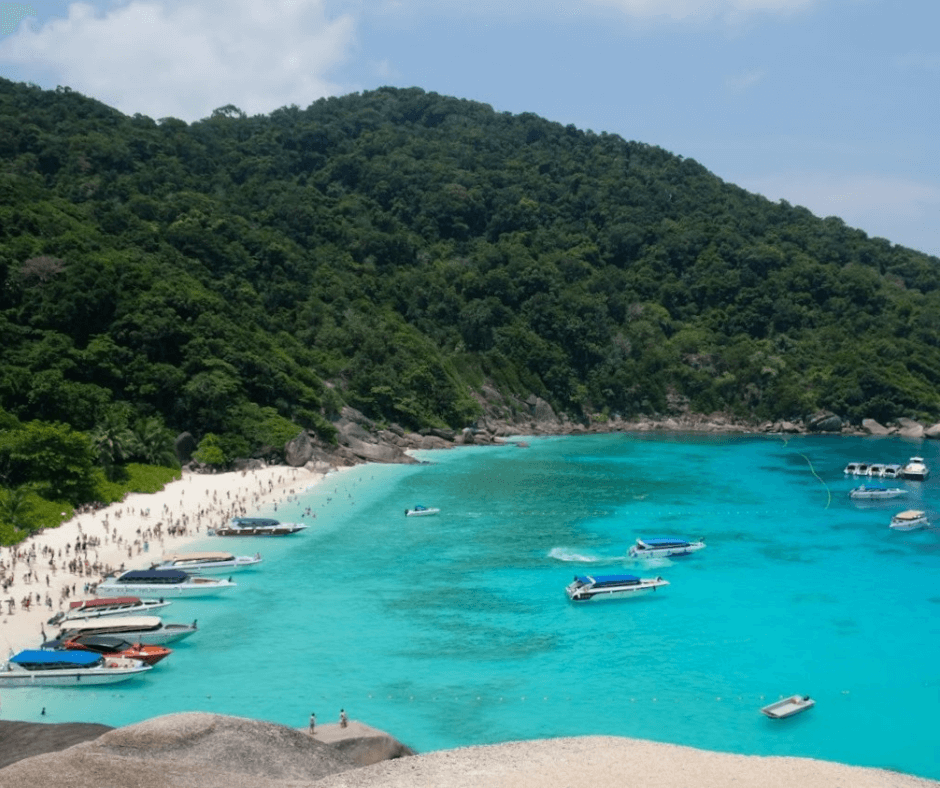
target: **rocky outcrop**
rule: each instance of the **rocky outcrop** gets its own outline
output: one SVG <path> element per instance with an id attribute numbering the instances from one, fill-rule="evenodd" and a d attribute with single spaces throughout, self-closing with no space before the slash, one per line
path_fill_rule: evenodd
<path id="1" fill-rule="evenodd" d="M 924 437 L 930 439 L 940 439 L 940 422 L 929 427 L 925 428 Z"/>
<path id="2" fill-rule="evenodd" d="M 867 418 L 862 420 L 862 429 L 868 434 L 875 436 L 885 436 L 890 434 L 892 432 L 888 428 L 882 425 L 874 419 Z"/>
<path id="3" fill-rule="evenodd" d="M 95 739 L 56 753 L 27 758 L 0 770 L 0 788 L 61 784 L 74 788 L 98 788 L 109 785 L 133 788 L 174 785 L 190 788 L 275 788 L 287 785 L 310 784 L 324 777 L 357 768 L 355 761 L 331 745 L 317 740 L 306 733 L 279 725 L 242 718 L 202 713 L 185 713 L 168 715 L 107 732 Z"/>
<path id="4" fill-rule="evenodd" d="M 829 412 L 820 412 L 813 415 L 806 420 L 806 427 L 811 432 L 841 432 L 843 425 L 842 419 L 838 416 Z"/>
<path id="5" fill-rule="evenodd" d="M 12 721 L 0 721 L 0 769 L 22 759 L 51 752 L 56 752 L 86 741 L 95 739 L 114 728 L 105 725 L 90 723 L 71 723 L 41 724 Z"/>
<path id="6" fill-rule="evenodd" d="M 363 767 L 386 761 L 416 755 L 415 751 L 398 741 L 388 734 L 355 720 L 349 720 L 345 727 L 336 724 L 318 725 L 314 738 L 331 746 L 358 766 Z"/>
<path id="7" fill-rule="evenodd" d="M 912 438 L 923 438 L 925 433 L 924 427 L 918 422 L 909 418 L 901 417 L 896 420 L 898 427 L 897 434 L 903 437 Z"/>
<path id="8" fill-rule="evenodd" d="M 181 465 L 186 465 L 191 459 L 198 446 L 197 442 L 192 434 L 188 432 L 183 432 L 174 440 L 174 449 L 177 457 Z"/>

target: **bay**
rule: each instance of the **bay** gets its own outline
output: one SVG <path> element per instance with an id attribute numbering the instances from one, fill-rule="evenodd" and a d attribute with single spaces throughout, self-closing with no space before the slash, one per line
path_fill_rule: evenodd
<path id="1" fill-rule="evenodd" d="M 264 719 L 302 728 L 312 710 L 321 723 L 336 720 L 340 709 L 424 752 L 480 743 L 589 734 L 629 736 L 744 754 L 807 756 L 940 778 L 932 722 L 939 705 L 940 530 L 897 533 L 887 529 L 891 514 L 903 508 L 924 508 L 940 524 L 936 482 L 892 482 L 910 491 L 899 501 L 859 506 L 847 495 L 860 482 L 842 474 L 847 461 L 900 462 L 917 453 L 936 469 L 940 458 L 933 444 L 887 438 L 649 435 L 613 434 L 526 439 L 529 448 L 511 445 L 418 453 L 422 466 L 361 466 L 332 476 L 269 515 L 297 520 L 308 508 L 317 515 L 305 532 L 283 539 L 204 540 L 201 546 L 264 554 L 263 567 L 234 576 L 241 585 L 231 597 L 174 602 L 166 621 L 199 620 L 200 630 L 143 680 L 98 689 L 6 691 L 1 701 L 4 718 L 33 719 L 46 706 L 46 721 L 84 720 L 119 725 L 174 711 L 202 710 Z M 594 572 L 663 576 L 671 585 L 640 600 L 570 604 L 562 591 L 573 575 Z M 635 563 L 625 555 L 637 537 L 666 534 L 705 538 L 707 549 L 686 558 Z M 811 694 L 815 709 L 784 722 L 765 719 L 758 709 L 784 694 Z M 406 519 L 403 511 L 417 503 L 442 508 L 438 516 Z"/>

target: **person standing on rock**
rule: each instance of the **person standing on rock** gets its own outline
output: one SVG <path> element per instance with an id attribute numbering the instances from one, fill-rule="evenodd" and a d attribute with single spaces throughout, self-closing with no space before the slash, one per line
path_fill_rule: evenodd
<path id="1" fill-rule="evenodd" d="M 341 708 L 339 720 L 340 727 L 346 728 L 348 723 L 348 719 L 345 710 Z"/>
<path id="2" fill-rule="evenodd" d="M 309 734 L 315 734 L 316 715 L 313 711 L 310 716 L 309 725 Z"/>

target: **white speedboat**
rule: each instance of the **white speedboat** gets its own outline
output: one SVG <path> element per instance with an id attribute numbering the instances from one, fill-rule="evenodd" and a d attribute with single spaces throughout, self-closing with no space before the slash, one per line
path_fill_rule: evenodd
<path id="1" fill-rule="evenodd" d="M 902 466 L 900 473 L 903 478 L 918 481 L 925 481 L 929 475 L 929 470 L 922 457 L 915 456 L 910 458 L 908 462 Z"/>
<path id="2" fill-rule="evenodd" d="M 255 566 L 261 563 L 262 559 L 260 553 L 253 556 L 237 556 L 226 552 L 213 551 L 209 552 L 200 552 L 169 554 L 163 556 L 162 560 L 151 567 L 153 569 L 176 569 L 195 574 L 207 574 L 226 573 Z"/>
<path id="3" fill-rule="evenodd" d="M 130 616 L 80 621 L 71 621 L 63 622 L 57 638 L 61 640 L 67 640 L 87 635 L 104 635 L 119 636 L 131 642 L 149 645 L 163 645 L 176 642 L 190 636 L 197 631 L 197 625 L 195 621 L 191 624 L 164 623 L 159 616 Z"/>
<path id="4" fill-rule="evenodd" d="M 217 579 L 191 575 L 181 570 L 167 569 L 128 570 L 116 576 L 111 576 L 97 585 L 97 593 L 102 596 L 122 596 L 130 594 L 145 598 L 190 597 L 213 595 L 235 588 L 237 584 L 229 579 Z"/>
<path id="5" fill-rule="evenodd" d="M 440 508 L 431 508 L 420 505 L 416 505 L 414 508 L 405 510 L 405 515 L 410 517 L 435 515 L 440 512 Z"/>
<path id="6" fill-rule="evenodd" d="M 53 625 L 70 620 L 84 620 L 109 616 L 119 616 L 147 614 L 170 605 L 169 601 L 154 599 L 143 600 L 138 597 L 115 597 L 111 598 L 89 599 L 71 602 L 68 610 L 57 613 L 46 622 Z"/>
<path id="7" fill-rule="evenodd" d="M 661 536 L 659 537 L 650 537 L 638 538 L 635 545 L 630 548 L 629 556 L 634 558 L 647 557 L 658 558 L 662 557 L 688 555 L 705 547 L 704 541 L 690 541 L 681 537 Z"/>
<path id="8" fill-rule="evenodd" d="M 809 696 L 794 695 L 770 704 L 762 708 L 760 712 L 773 719 L 780 719 L 787 718 L 811 708 L 815 705 L 815 701 Z"/>
<path id="9" fill-rule="evenodd" d="M 632 575 L 602 575 L 592 576 L 585 576 L 575 576 L 574 581 L 566 587 L 566 593 L 571 601 L 581 601 L 639 596 L 645 592 L 654 591 L 659 587 L 670 584 L 660 577 L 654 578 L 642 578 Z"/>
<path id="10" fill-rule="evenodd" d="M 887 466 L 881 463 L 874 463 L 869 465 L 867 473 L 868 477 L 878 478 L 883 477 Z"/>
<path id="11" fill-rule="evenodd" d="M 884 466 L 884 470 L 881 474 L 882 478 L 891 479 L 900 478 L 901 476 L 902 466 L 898 464 L 889 464 Z"/>
<path id="12" fill-rule="evenodd" d="M 905 531 L 913 530 L 929 526 L 929 522 L 925 511 L 919 510 L 907 510 L 898 513 L 892 517 L 889 527 L 894 530 Z"/>
<path id="13" fill-rule="evenodd" d="M 273 518 L 255 517 L 239 517 L 233 519 L 226 525 L 208 531 L 208 535 L 225 536 L 281 536 L 294 534 L 309 527 L 305 524 L 297 523 L 283 523 Z"/>
<path id="14" fill-rule="evenodd" d="M 844 472 L 845 474 L 856 475 L 868 475 L 869 463 L 857 462 L 851 462 L 846 465 Z"/>
<path id="15" fill-rule="evenodd" d="M 887 488 L 883 486 L 873 485 L 862 485 L 851 490 L 849 494 L 852 499 L 861 500 L 887 500 L 901 497 L 908 494 L 908 490 L 901 488 Z"/>
<path id="16" fill-rule="evenodd" d="M 0 668 L 0 688 L 47 686 L 91 686 L 121 682 L 145 673 L 153 667 L 138 660 L 113 656 L 107 657 L 92 652 L 76 651 L 24 650 L 13 656 Z"/>

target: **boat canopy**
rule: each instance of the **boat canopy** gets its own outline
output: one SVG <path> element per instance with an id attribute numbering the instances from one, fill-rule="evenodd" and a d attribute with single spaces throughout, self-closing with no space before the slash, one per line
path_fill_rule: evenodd
<path id="1" fill-rule="evenodd" d="M 184 582 L 189 576 L 187 573 L 181 570 L 169 569 L 161 570 L 131 570 L 124 573 L 118 578 L 118 582 L 125 583 L 141 582 L 151 584 L 175 584 Z"/>
<path id="2" fill-rule="evenodd" d="M 151 631 L 161 629 L 163 620 L 157 616 L 115 616 L 113 617 L 105 617 L 88 620 L 66 621 L 62 623 L 62 632 L 116 632 Z"/>
<path id="3" fill-rule="evenodd" d="M 233 519 L 231 522 L 232 526 L 239 527 L 274 527 L 280 525 L 280 523 L 277 519 L 267 518 L 239 517 Z"/>
<path id="4" fill-rule="evenodd" d="M 684 546 L 691 543 L 685 538 L 669 536 L 657 536 L 659 537 L 642 538 L 637 541 L 651 547 Z"/>
<path id="5" fill-rule="evenodd" d="M 222 561 L 230 561 L 236 559 L 232 553 L 217 551 L 205 552 L 180 553 L 172 554 L 167 554 L 163 556 L 162 561 L 167 563 L 172 562 Z"/>
<path id="6" fill-rule="evenodd" d="M 35 665 L 53 665 L 60 664 L 78 667 L 86 667 L 94 664 L 101 660 L 101 655 L 92 652 L 70 651 L 24 650 L 10 658 L 11 662 L 22 665 L 30 664 Z"/>
<path id="7" fill-rule="evenodd" d="M 640 578 L 633 575 L 624 574 L 624 575 L 577 576 L 577 581 L 583 585 L 592 585 L 595 587 L 603 586 L 626 585 L 632 585 L 640 583 Z"/>

